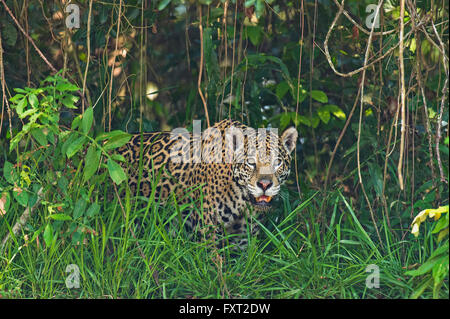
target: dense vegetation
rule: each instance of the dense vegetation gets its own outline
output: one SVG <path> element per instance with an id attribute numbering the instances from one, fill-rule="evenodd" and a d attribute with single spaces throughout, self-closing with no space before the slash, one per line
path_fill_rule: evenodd
<path id="1" fill-rule="evenodd" d="M 86 298 L 231 298 L 448 298 L 448 226 L 449 134 L 448 130 L 449 18 L 447 1 L 418 1 L 258 0 L 136 0 L 72 1 L 71 8 L 66 0 L 0 0 L 0 241 L 0 297 L 41 298 L 81 297 Z M 181 211 L 175 198 L 162 205 L 151 198 L 131 197 L 120 162 L 124 159 L 113 151 L 128 141 L 130 132 L 170 130 L 177 127 L 192 128 L 193 120 L 202 120 L 203 127 L 225 118 L 233 118 L 255 128 L 271 126 L 282 130 L 295 124 L 300 135 L 289 181 L 284 187 L 277 205 L 258 238 L 251 238 L 248 250 L 239 254 L 227 248 L 218 250 L 207 240 L 193 240 L 173 222 Z M 67 283 L 71 265 L 76 265 L 81 277 L 79 288 Z M 379 269 L 379 285 L 367 279 Z M 375 16 L 377 4 L 383 9 Z"/>

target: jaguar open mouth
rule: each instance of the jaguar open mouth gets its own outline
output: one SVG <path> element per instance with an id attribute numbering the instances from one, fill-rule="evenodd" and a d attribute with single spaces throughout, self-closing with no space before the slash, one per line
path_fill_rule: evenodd
<path id="1" fill-rule="evenodd" d="M 270 208 L 272 205 L 272 201 L 273 197 L 271 196 L 261 195 L 263 196 L 256 197 L 252 196 L 252 201 L 254 205 L 255 206 L 261 208 Z"/>

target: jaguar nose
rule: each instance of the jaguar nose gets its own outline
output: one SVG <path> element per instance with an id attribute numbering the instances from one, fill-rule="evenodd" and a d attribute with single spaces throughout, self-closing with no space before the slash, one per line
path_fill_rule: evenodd
<path id="1" fill-rule="evenodd" d="M 270 188 L 273 184 L 273 182 L 269 180 L 265 179 L 264 179 L 257 181 L 257 186 L 261 188 L 261 189 L 265 191 L 266 189 Z"/>

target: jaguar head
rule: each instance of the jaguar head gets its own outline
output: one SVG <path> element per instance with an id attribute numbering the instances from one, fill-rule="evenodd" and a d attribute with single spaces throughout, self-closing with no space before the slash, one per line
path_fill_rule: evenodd
<path id="1" fill-rule="evenodd" d="M 264 138 L 253 136 L 247 136 L 247 149 L 242 163 L 236 164 L 234 170 L 235 181 L 240 185 L 247 190 L 248 196 L 250 202 L 256 210 L 267 210 L 272 206 L 273 200 L 278 194 L 280 190 L 280 186 L 285 182 L 290 172 L 291 155 L 297 143 L 298 133 L 296 127 L 291 127 L 284 131 L 280 137 L 269 130 Z M 253 141 L 254 147 L 251 146 Z"/>

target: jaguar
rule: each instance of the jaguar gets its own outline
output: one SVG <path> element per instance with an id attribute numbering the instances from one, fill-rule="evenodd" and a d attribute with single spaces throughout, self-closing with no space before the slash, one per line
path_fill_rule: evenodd
<path id="1" fill-rule="evenodd" d="M 185 225 L 189 231 L 204 233 L 212 226 L 215 234 L 228 238 L 228 242 L 242 249 L 248 245 L 248 235 L 255 236 L 259 231 L 258 223 L 254 222 L 254 217 L 262 222 L 280 191 L 280 187 L 286 180 L 290 172 L 290 164 L 292 155 L 297 143 L 298 133 L 295 127 L 287 128 L 280 137 L 274 129 L 261 129 L 255 130 L 237 121 L 226 119 L 215 124 L 200 134 L 190 133 L 185 129 L 169 132 L 157 132 L 137 134 L 133 135 L 128 143 L 117 150 L 125 158 L 124 165 L 131 193 L 149 198 L 153 196 L 156 201 L 165 202 L 174 197 L 180 204 L 191 208 L 183 210 L 182 215 Z M 142 156 L 141 173 L 138 167 Z"/>

